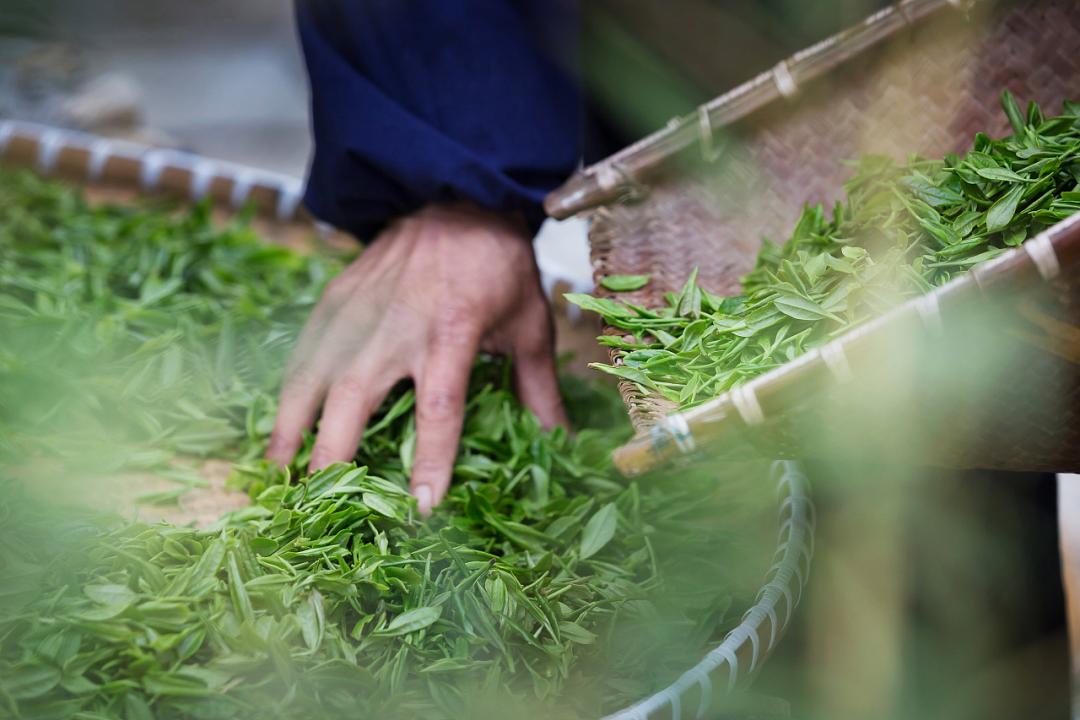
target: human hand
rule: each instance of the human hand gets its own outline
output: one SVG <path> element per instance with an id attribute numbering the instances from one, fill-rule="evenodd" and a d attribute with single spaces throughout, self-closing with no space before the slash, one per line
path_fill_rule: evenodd
<path id="1" fill-rule="evenodd" d="M 441 501 L 449 486 L 462 426 L 468 381 L 474 357 L 479 350 L 513 356 L 518 395 L 546 427 L 566 423 L 555 372 L 551 314 L 541 288 L 531 244 L 524 227 L 494 213 L 462 205 L 429 206 L 394 223 L 327 287 L 302 332 L 287 369 L 279 409 L 266 456 L 284 465 L 293 459 L 301 444 L 303 431 L 312 426 L 321 405 L 322 413 L 310 463 L 312 471 L 354 457 L 367 421 L 395 383 L 411 376 L 417 391 L 417 439 L 410 488 L 424 514 Z"/>

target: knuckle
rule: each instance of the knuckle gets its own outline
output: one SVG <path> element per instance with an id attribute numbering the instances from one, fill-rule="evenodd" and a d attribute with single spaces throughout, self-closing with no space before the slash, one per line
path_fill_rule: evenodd
<path id="1" fill-rule="evenodd" d="M 459 346 L 474 343 L 478 332 L 479 324 L 476 311 L 466 303 L 458 302 L 452 302 L 439 308 L 434 318 L 433 339 L 436 344 L 443 345 Z"/>
<path id="2" fill-rule="evenodd" d="M 327 304 L 335 307 L 339 305 L 351 294 L 352 286 L 352 281 L 347 272 L 342 272 L 327 282 L 324 288 L 321 300 L 321 304 Z"/>
<path id="3" fill-rule="evenodd" d="M 425 422 L 435 422 L 446 421 L 454 418 L 455 414 L 460 413 L 463 399 L 460 394 L 446 389 L 430 392 L 419 400 L 417 407 L 418 420 Z"/>
<path id="4" fill-rule="evenodd" d="M 353 399 L 363 396 L 366 392 L 368 385 L 366 378 L 358 373 L 350 372 L 344 374 L 338 378 L 334 385 L 335 394 L 339 394 L 351 399 Z"/>
<path id="5" fill-rule="evenodd" d="M 448 463 L 438 458 L 427 456 L 422 457 L 418 457 L 414 460 L 413 470 L 414 477 L 423 478 L 436 478 L 449 473 Z"/>
<path id="6" fill-rule="evenodd" d="M 530 327 L 526 332 L 521 333 L 518 337 L 515 349 L 517 353 L 530 359 L 541 359 L 550 356 L 553 351 L 553 334 L 546 325 Z"/>
<path id="7" fill-rule="evenodd" d="M 293 437 L 294 433 L 288 433 L 280 427 L 276 427 L 272 430 L 268 440 L 268 449 L 272 451 L 284 450 L 294 442 L 295 438 Z"/>
<path id="8" fill-rule="evenodd" d="M 285 379 L 283 393 L 288 396 L 303 395 L 318 389 L 321 384 L 321 378 L 306 364 L 298 364 L 297 366 L 289 370 Z"/>

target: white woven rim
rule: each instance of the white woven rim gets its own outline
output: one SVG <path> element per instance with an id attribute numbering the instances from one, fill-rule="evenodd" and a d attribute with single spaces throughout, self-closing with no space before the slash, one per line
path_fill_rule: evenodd
<path id="1" fill-rule="evenodd" d="M 80 149 L 87 153 L 87 178 L 91 181 L 99 180 L 110 158 L 125 158 L 139 163 L 138 182 L 142 192 L 156 189 L 163 171 L 172 168 L 188 171 L 191 176 L 190 198 L 197 200 L 206 195 L 213 180 L 220 177 L 233 182 L 230 201 L 237 209 L 246 203 L 254 187 L 263 187 L 278 191 L 275 216 L 284 222 L 294 218 L 301 202 L 303 183 L 299 178 L 219 160 L 210 160 L 185 152 L 124 141 L 106 139 L 91 134 L 27 122 L 9 120 L 0 122 L 0 157 L 4 153 L 11 138 L 15 136 L 32 140 L 37 144 L 37 171 L 46 175 L 53 171 L 60 152 L 67 148 Z"/>
<path id="2" fill-rule="evenodd" d="M 789 99 L 795 96 L 798 91 L 798 86 L 789 68 L 787 61 L 781 61 L 772 69 L 772 77 L 778 91 L 782 96 Z"/>
<path id="3" fill-rule="evenodd" d="M 842 384 L 850 382 L 854 377 L 846 354 L 843 347 L 842 338 L 828 343 L 822 346 L 819 351 L 822 359 L 837 381 Z"/>
<path id="4" fill-rule="evenodd" d="M 748 425 L 759 425 L 765 422 L 765 416 L 757 397 L 753 382 L 733 388 L 730 396 L 732 401 L 743 420 Z"/>
<path id="5" fill-rule="evenodd" d="M 1028 242 L 1025 242 L 1022 246 L 1034 263 L 1038 271 L 1044 280 L 1052 280 L 1060 274 L 1060 264 L 1048 235 L 1041 234 Z"/>
<path id="6" fill-rule="evenodd" d="M 726 691 L 733 689 L 740 678 L 740 669 L 744 674 L 753 672 L 778 642 L 800 599 L 809 571 L 814 548 L 813 540 L 815 520 L 807 479 L 797 463 L 790 461 L 773 462 L 771 474 L 776 483 L 779 497 L 779 536 L 775 562 L 766 575 L 767 581 L 759 591 L 754 605 L 747 610 L 738 626 L 731 630 L 720 644 L 674 682 L 659 692 L 607 717 L 603 720 L 644 720 L 665 709 L 671 720 L 681 720 L 683 695 L 697 686 L 701 692 L 695 717 L 702 718 L 711 706 L 713 683 L 711 676 L 726 666 Z M 750 643 L 751 661 L 740 668 L 738 652 Z M 760 635 L 763 623 L 769 619 L 771 631 L 765 643 Z M 782 619 L 778 623 L 778 612 L 783 612 Z"/>

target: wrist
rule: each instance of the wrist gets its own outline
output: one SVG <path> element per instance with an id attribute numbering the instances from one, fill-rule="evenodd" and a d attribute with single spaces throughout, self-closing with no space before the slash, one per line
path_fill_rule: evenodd
<path id="1" fill-rule="evenodd" d="M 414 219 L 442 224 L 477 226 L 519 237 L 531 243 L 532 238 L 528 225 L 521 211 L 499 211 L 483 207 L 470 201 L 452 201 L 448 202 L 431 202 L 401 220 Z"/>

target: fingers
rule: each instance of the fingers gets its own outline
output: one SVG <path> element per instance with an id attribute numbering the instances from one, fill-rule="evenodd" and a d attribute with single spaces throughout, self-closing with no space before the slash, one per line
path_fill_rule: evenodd
<path id="1" fill-rule="evenodd" d="M 426 516 L 444 497 L 449 486 L 461 434 L 469 376 L 476 349 L 473 344 L 456 344 L 450 347 L 437 348 L 425 362 L 425 371 L 417 382 L 417 440 L 410 489 L 416 498 L 421 513 Z"/>
<path id="2" fill-rule="evenodd" d="M 331 281 L 302 329 L 289 362 L 279 400 L 279 407 L 265 457 L 282 465 L 286 465 L 292 461 L 303 443 L 303 432 L 312 426 L 327 388 L 329 372 L 329 366 L 314 362 L 310 355 L 311 349 L 319 345 L 319 339 L 339 303 L 333 293 L 342 294 L 340 276 Z"/>
<path id="3" fill-rule="evenodd" d="M 567 426 L 568 422 L 560 394 L 553 348 L 553 332 L 548 325 L 538 324 L 523 325 L 526 334 L 521 335 L 514 351 L 514 371 L 517 394 L 522 403 L 536 415 L 545 429 L 550 429 L 558 425 Z"/>
<path id="4" fill-rule="evenodd" d="M 279 407 L 265 457 L 282 465 L 290 463 L 302 444 L 304 430 L 310 428 L 323 398 L 325 387 L 322 372 L 302 366 L 287 376 L 280 397 Z"/>
<path id="5" fill-rule="evenodd" d="M 351 461 L 356 454 L 367 422 L 371 414 L 378 406 L 398 377 L 384 369 L 358 363 L 337 379 L 330 387 L 325 400 L 317 437 L 312 452 L 309 470 L 313 472 L 324 468 L 334 463 Z"/>
<path id="6" fill-rule="evenodd" d="M 550 429 L 556 426 L 569 426 L 561 398 L 554 359 L 550 353 L 539 355 L 525 355 L 516 357 L 514 365 L 515 381 L 518 395 L 523 404 L 536 415 L 544 429 Z"/>

